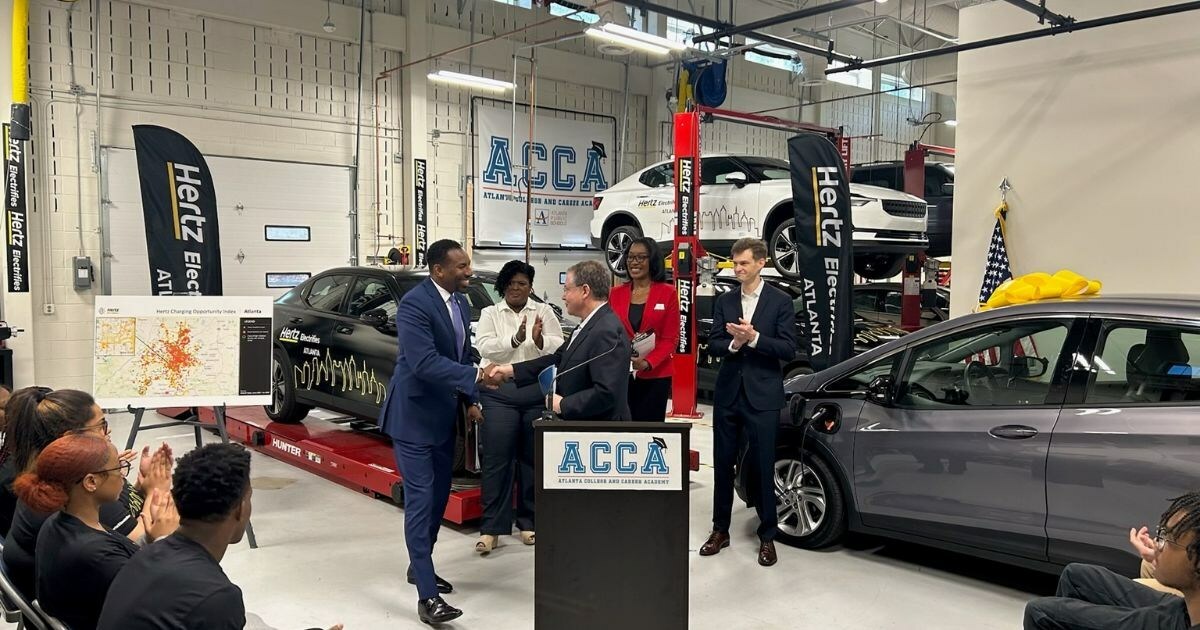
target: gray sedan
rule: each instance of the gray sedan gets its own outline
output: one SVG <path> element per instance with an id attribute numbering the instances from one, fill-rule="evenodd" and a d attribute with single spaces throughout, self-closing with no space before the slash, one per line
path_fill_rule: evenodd
<path id="1" fill-rule="evenodd" d="M 782 416 L 774 483 L 779 497 L 781 540 L 808 549 L 834 544 L 848 530 L 887 536 L 1051 571 L 1070 561 L 1092 562 L 1128 573 L 1138 564 L 1126 540 L 1130 527 L 1155 524 L 1169 499 L 1200 488 L 1200 300 L 1186 297 L 1106 297 L 1015 306 L 953 319 L 884 345 L 817 374 L 798 377 L 786 384 L 791 403 Z M 747 498 L 745 485 L 755 480 L 739 479 L 739 493 Z"/>

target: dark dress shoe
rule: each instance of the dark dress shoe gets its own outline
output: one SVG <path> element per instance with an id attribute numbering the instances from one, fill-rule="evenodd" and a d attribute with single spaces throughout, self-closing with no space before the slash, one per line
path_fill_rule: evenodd
<path id="1" fill-rule="evenodd" d="M 442 594 L 448 594 L 454 591 L 452 584 L 435 574 L 436 586 L 438 592 Z M 416 579 L 411 567 L 407 573 L 407 582 L 410 584 L 416 585 Z"/>
<path id="2" fill-rule="evenodd" d="M 700 547 L 699 554 L 702 556 L 709 556 L 717 554 L 722 549 L 730 546 L 730 538 L 727 532 L 716 531 L 714 530 L 710 535 L 706 542 Z"/>
<path id="3" fill-rule="evenodd" d="M 419 600 L 417 608 L 419 617 L 422 622 L 431 625 L 438 624 L 450 621 L 462 616 L 463 612 L 459 609 L 452 607 L 439 596 L 420 601 Z"/>
<path id="4" fill-rule="evenodd" d="M 767 567 L 775 565 L 777 561 L 777 556 L 775 547 L 773 541 L 763 541 L 761 544 L 758 556 L 758 563 L 763 566 Z"/>

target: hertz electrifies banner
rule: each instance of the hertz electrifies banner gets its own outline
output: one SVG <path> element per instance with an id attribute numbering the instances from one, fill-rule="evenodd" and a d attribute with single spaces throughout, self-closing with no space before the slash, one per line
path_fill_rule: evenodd
<path id="1" fill-rule="evenodd" d="M 28 264 L 26 196 L 25 180 L 26 174 L 25 148 L 23 142 L 11 137 L 9 124 L 3 124 L 3 136 L 5 155 L 4 180 L 5 235 L 6 239 L 8 293 L 29 293 L 28 275 L 29 271 Z"/>
<path id="2" fill-rule="evenodd" d="M 477 243 L 486 245 L 525 246 L 527 196 L 532 197 L 532 245 L 536 247 L 589 246 L 594 194 L 604 191 L 613 181 L 613 163 L 608 152 L 614 149 L 615 121 L 570 120 L 554 115 L 544 115 L 540 109 L 534 121 L 534 142 L 530 143 L 528 111 L 519 105 L 514 138 L 512 110 L 478 104 L 475 109 L 476 148 L 475 173 L 476 180 L 475 235 Z M 527 183 L 524 167 L 527 163 L 533 168 Z"/>
<path id="3" fill-rule="evenodd" d="M 852 224 L 849 188 L 843 160 L 837 148 L 823 136 L 807 133 L 788 140 L 796 229 L 796 249 L 804 284 L 805 315 L 802 319 L 805 332 L 800 349 L 807 349 L 813 369 L 818 371 L 849 358 L 852 348 L 853 325 L 851 297 L 853 277 Z"/>
<path id="4" fill-rule="evenodd" d="M 152 291 L 153 295 L 222 295 L 222 278 L 216 198 L 210 171 L 201 153 L 189 140 L 172 130 L 157 126 L 137 125 L 133 127 L 143 205 Z"/>

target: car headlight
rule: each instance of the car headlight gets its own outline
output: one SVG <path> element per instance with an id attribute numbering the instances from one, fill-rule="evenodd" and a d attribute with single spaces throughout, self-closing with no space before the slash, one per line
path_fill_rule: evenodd
<path id="1" fill-rule="evenodd" d="M 851 196 L 851 203 L 852 207 L 856 207 L 865 205 L 871 202 L 872 200 L 871 198 L 865 197 Z"/>

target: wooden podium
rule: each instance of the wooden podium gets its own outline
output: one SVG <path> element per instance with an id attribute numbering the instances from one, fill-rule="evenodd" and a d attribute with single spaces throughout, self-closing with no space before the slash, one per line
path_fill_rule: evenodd
<path id="1" fill-rule="evenodd" d="M 535 465 L 538 538 L 535 553 L 535 628 L 542 630 L 684 630 L 688 628 L 689 441 L 690 423 L 547 421 L 535 421 Z"/>

